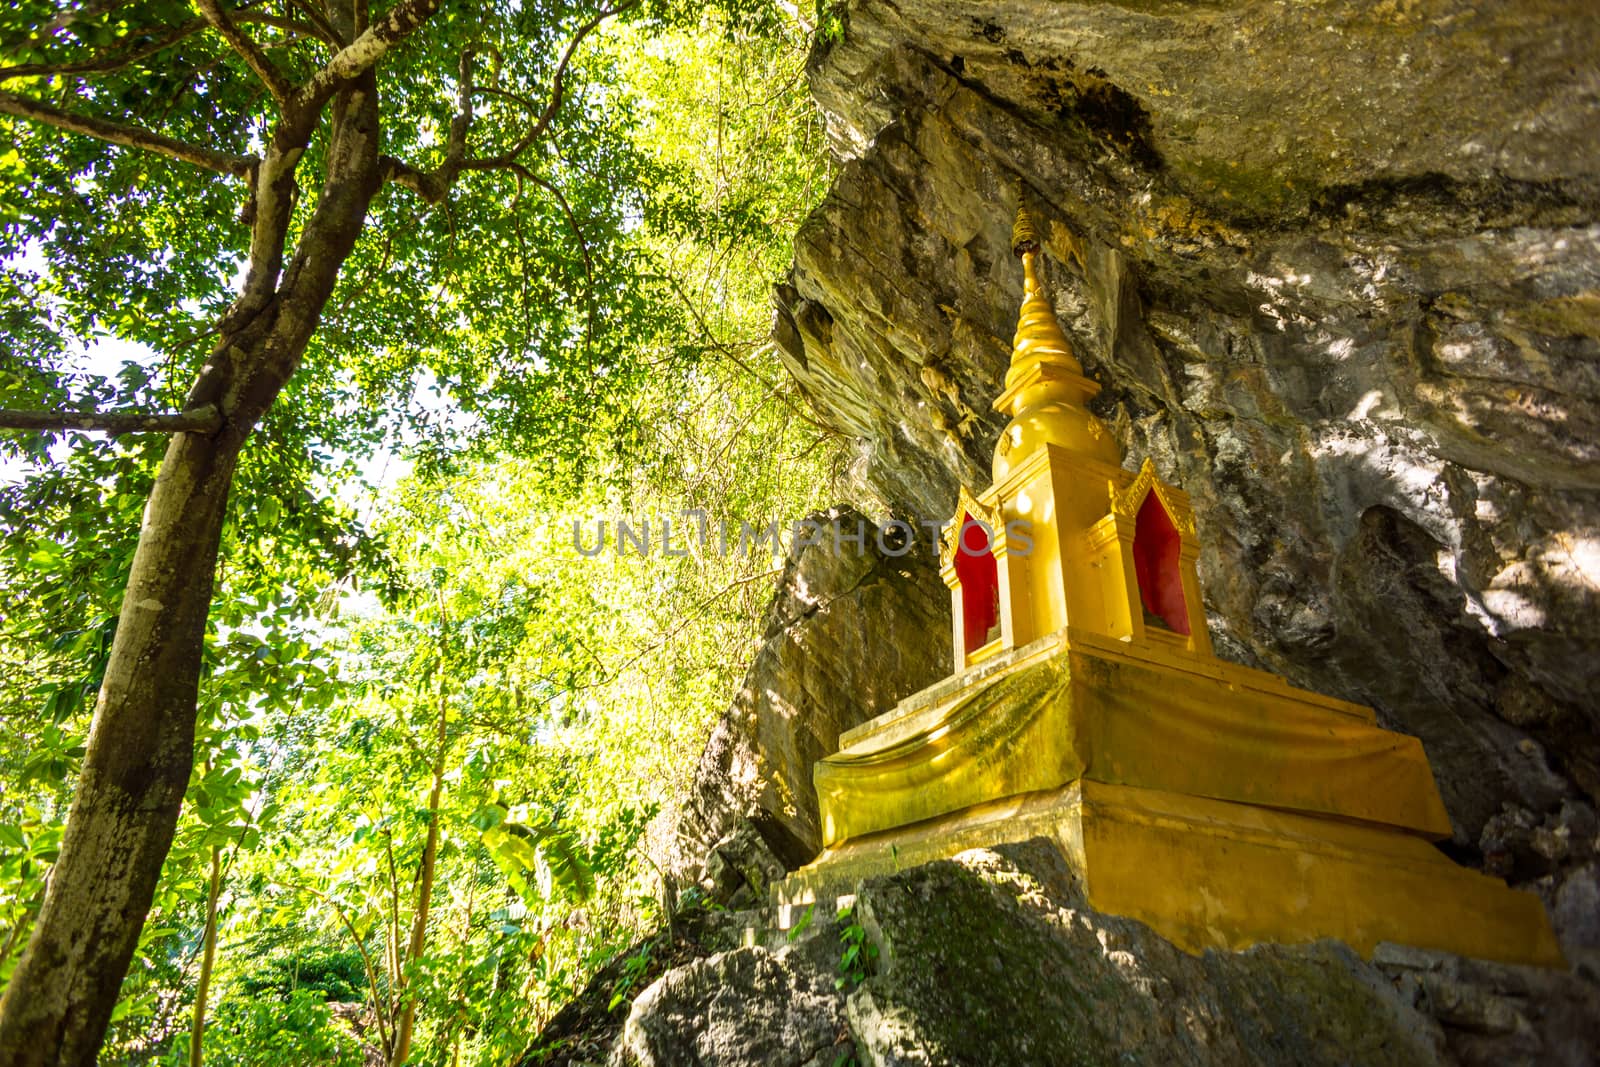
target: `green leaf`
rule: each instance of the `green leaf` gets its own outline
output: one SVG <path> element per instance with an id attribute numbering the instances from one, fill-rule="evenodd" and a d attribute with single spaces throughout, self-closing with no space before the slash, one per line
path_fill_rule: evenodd
<path id="1" fill-rule="evenodd" d="M 787 942 L 792 943 L 808 928 L 814 916 L 816 905 L 814 900 L 806 909 L 798 921 L 791 927 L 786 936 Z"/>

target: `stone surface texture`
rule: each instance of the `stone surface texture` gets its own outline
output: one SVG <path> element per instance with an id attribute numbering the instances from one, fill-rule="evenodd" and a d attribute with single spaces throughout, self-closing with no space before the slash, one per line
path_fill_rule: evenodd
<path id="1" fill-rule="evenodd" d="M 846 919 L 835 921 L 821 908 L 795 938 L 752 932 L 751 943 L 668 971 L 634 1002 L 610 1061 L 613 1067 L 672 1065 L 707 1067 L 805 1067 L 852 1062 L 870 1067 L 1065 1067 L 1069 1065 L 1586 1064 L 1600 1045 L 1600 995 L 1591 983 L 1574 975 L 1480 963 L 1383 945 L 1376 963 L 1365 963 L 1338 943 L 1187 956 L 1138 923 L 1087 909 L 1074 878 L 1052 843 L 1038 842 L 977 851 L 863 883 Z M 862 981 L 837 984 L 850 923 L 878 952 Z"/>
<path id="2" fill-rule="evenodd" d="M 679 822 L 675 866 L 680 881 L 698 883 L 724 903 L 746 889 L 744 901 L 764 901 L 769 880 L 812 859 L 821 847 L 818 807 L 810 771 L 817 760 L 837 750 L 839 733 L 892 708 L 897 701 L 951 673 L 950 605 L 929 544 L 878 543 L 877 526 L 850 509 L 810 516 L 825 534 L 791 554 L 767 614 L 763 643 L 728 711 L 716 725 L 701 760 L 690 800 Z M 864 547 L 843 541 L 865 529 Z"/>
<path id="3" fill-rule="evenodd" d="M 832 937 L 818 936 L 774 949 L 755 944 L 714 955 L 668 972 L 635 1000 L 609 1062 L 615 1067 L 685 1067 L 695 1065 L 745 1064 L 764 1067 L 833 1067 L 837 1049 L 850 1050 L 843 996 L 834 983 L 833 962 L 839 958 L 839 943 Z"/>
<path id="4" fill-rule="evenodd" d="M 990 409 L 1002 386 L 1022 283 L 1008 235 L 1020 194 L 1040 229 L 1057 310 L 1089 373 L 1105 387 L 1094 408 L 1118 434 L 1130 468 L 1149 455 L 1163 476 L 1191 492 L 1205 548 L 1199 569 L 1220 654 L 1285 675 L 1296 684 L 1377 707 L 1384 724 L 1423 738 L 1455 826 L 1454 854 L 1540 887 L 1574 956 L 1596 950 L 1594 803 L 1600 779 L 1600 149 L 1600 25 L 1588 0 L 1310 0 L 1113 0 L 854 0 L 837 6 L 844 33 L 815 51 L 809 74 L 841 166 L 833 191 L 798 233 L 793 274 L 779 290 L 775 334 L 791 371 L 824 420 L 860 441 L 863 475 L 900 516 L 947 516 L 960 483 L 982 489 L 1003 420 Z M 833 661 L 784 664 L 781 670 L 827 671 L 872 704 L 878 674 Z M 831 718 L 807 742 L 833 735 Z"/>

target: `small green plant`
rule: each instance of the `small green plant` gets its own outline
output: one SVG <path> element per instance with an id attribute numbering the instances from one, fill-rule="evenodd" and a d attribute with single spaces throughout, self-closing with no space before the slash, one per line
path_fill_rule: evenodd
<path id="1" fill-rule="evenodd" d="M 647 941 L 640 948 L 638 952 L 626 958 L 607 1009 L 608 1012 L 613 1011 L 628 998 L 630 993 L 643 977 L 649 968 L 652 943 Z"/>
<path id="2" fill-rule="evenodd" d="M 696 909 L 712 913 L 726 913 L 729 909 L 724 905 L 718 903 L 705 892 L 703 888 L 698 885 L 690 885 L 682 891 L 678 899 L 678 909 L 680 914 L 689 912 Z"/>
<path id="3" fill-rule="evenodd" d="M 206 1032 L 205 1061 L 242 1067 L 296 1067 L 313 1064 L 331 1067 L 360 1067 L 363 1059 L 362 1047 L 345 1022 L 336 1019 L 318 990 L 294 989 L 285 997 L 264 992 L 253 997 L 237 996 L 222 999 Z M 189 1063 L 188 1037 L 182 1034 L 160 1062 L 169 1066 Z"/>
<path id="4" fill-rule="evenodd" d="M 788 942 L 793 944 L 813 920 L 816 905 L 813 901 L 807 908 L 798 921 L 791 927 L 786 936 Z"/>
<path id="5" fill-rule="evenodd" d="M 834 982 L 837 989 L 853 989 L 860 985 L 871 972 L 878 954 L 877 946 L 868 938 L 866 930 L 855 914 L 855 908 L 853 904 L 839 910 L 836 917 L 840 925 L 840 934 L 844 947 L 838 968 L 840 975 Z"/>
<path id="6" fill-rule="evenodd" d="M 816 7 L 816 31 L 818 40 L 825 46 L 830 46 L 843 39 L 848 23 L 848 13 L 845 4 L 834 0 L 828 2 L 817 0 Z"/>

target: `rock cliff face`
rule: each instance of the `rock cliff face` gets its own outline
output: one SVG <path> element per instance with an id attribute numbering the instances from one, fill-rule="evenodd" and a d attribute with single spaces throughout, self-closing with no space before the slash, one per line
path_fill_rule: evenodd
<path id="1" fill-rule="evenodd" d="M 1205 548 L 1199 567 L 1221 654 L 1287 675 L 1296 684 L 1376 706 L 1386 724 L 1423 738 L 1455 824 L 1457 854 L 1521 881 L 1540 880 L 1571 949 L 1597 945 L 1594 801 L 1600 778 L 1600 296 L 1600 24 L 1586 0 L 1499 3 L 1417 0 L 1039 2 L 1035 0 L 857 0 L 837 6 L 844 33 L 815 54 L 810 76 L 843 168 L 831 194 L 798 235 L 792 279 L 780 289 L 776 334 L 791 370 L 823 417 L 859 440 L 867 478 L 901 514 L 947 516 L 960 482 L 981 489 L 1002 421 L 995 413 L 1022 284 L 1007 238 L 1019 195 L 1040 223 L 1058 312 L 1090 374 L 1104 385 L 1096 410 L 1118 433 L 1130 467 L 1146 457 L 1192 494 Z"/>
<path id="2" fill-rule="evenodd" d="M 1456 856 L 1543 892 L 1576 975 L 1499 967 L 1384 945 L 1369 964 L 1335 943 L 1188 957 L 1139 924 L 1092 911 L 1057 853 L 1041 842 L 973 853 L 865 882 L 846 918 L 820 912 L 785 937 L 773 912 L 687 908 L 662 936 L 672 965 L 621 1014 L 606 1007 L 615 978 L 604 971 L 534 1063 L 766 1065 L 1169 1063 L 1591 1063 L 1600 1037 L 1600 828 L 1593 805 L 1600 786 L 1600 110 L 1600 24 L 1589 0 L 845 0 L 828 7 L 844 30 L 814 54 L 810 77 L 842 166 L 835 188 L 797 237 L 795 269 L 779 293 L 775 338 L 820 416 L 860 442 L 863 473 L 901 519 L 948 518 L 960 483 L 981 490 L 1003 420 L 995 414 L 1022 285 L 1008 235 L 1019 197 L 1040 224 L 1057 312 L 1103 392 L 1095 403 L 1134 467 L 1146 457 L 1191 493 L 1205 547 L 1200 570 L 1218 652 L 1323 692 L 1374 705 L 1387 725 L 1423 738 L 1454 823 Z M 759 905 L 769 882 L 819 846 L 811 768 L 845 730 L 949 672 L 947 601 L 929 561 L 822 551 L 792 558 L 771 610 L 766 643 L 707 749 L 682 827 L 678 870 L 733 907 Z"/>
<path id="3" fill-rule="evenodd" d="M 1334 942 L 1188 957 L 1139 924 L 1090 910 L 1053 844 L 1040 841 L 971 853 L 864 883 L 850 913 L 839 919 L 820 913 L 794 939 L 763 932 L 755 915 L 746 941 L 670 971 L 635 1000 L 608 1061 L 614 1067 L 829 1067 L 850 1063 L 884 1067 L 1061 1067 L 1098 1064 L 1297 1065 L 1587 1064 L 1600 1034 L 1600 997 L 1589 983 L 1570 975 L 1491 965 L 1383 946 L 1371 965 Z"/>

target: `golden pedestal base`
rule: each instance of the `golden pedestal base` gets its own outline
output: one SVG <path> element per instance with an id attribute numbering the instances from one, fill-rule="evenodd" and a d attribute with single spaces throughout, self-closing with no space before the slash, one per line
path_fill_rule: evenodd
<path id="1" fill-rule="evenodd" d="M 1293 689 L 1274 677 L 1218 661 L 1066 631 L 904 701 L 900 708 L 846 735 L 842 752 L 817 765 L 826 847 L 820 858 L 774 888 L 778 904 L 803 904 L 828 891 L 847 891 L 858 880 L 981 847 L 1045 836 L 1055 840 L 1081 880 L 1090 907 L 1145 922 L 1184 950 L 1241 949 L 1258 942 L 1296 943 L 1336 937 L 1367 957 L 1382 940 L 1514 963 L 1561 966 L 1563 959 L 1538 898 L 1456 865 L 1429 843 L 1450 831 L 1419 741 L 1376 728 L 1370 710 Z"/>

